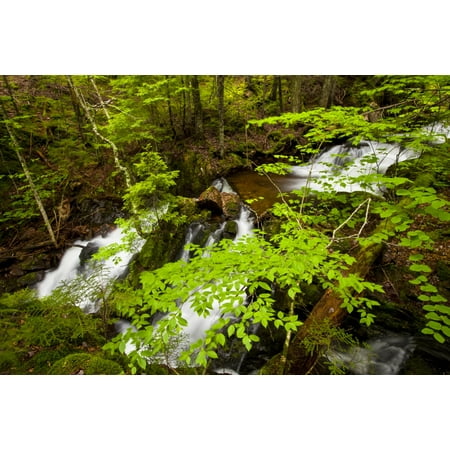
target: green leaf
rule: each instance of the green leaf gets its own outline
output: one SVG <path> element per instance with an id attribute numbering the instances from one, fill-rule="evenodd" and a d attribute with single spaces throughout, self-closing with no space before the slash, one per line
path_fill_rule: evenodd
<path id="1" fill-rule="evenodd" d="M 427 292 L 434 293 L 438 292 L 437 288 L 434 286 L 430 284 L 427 284 L 420 286 L 420 290 L 424 292 Z"/>
<path id="2" fill-rule="evenodd" d="M 412 271 L 419 272 L 424 272 L 428 273 L 431 272 L 431 268 L 427 265 L 423 264 L 412 264 L 409 269 Z"/>
<path id="3" fill-rule="evenodd" d="M 441 330 L 447 337 L 450 337 L 450 327 L 446 326 L 443 326 Z"/>
<path id="4" fill-rule="evenodd" d="M 435 333 L 435 331 L 429 328 L 424 328 L 420 331 L 424 334 L 427 335 L 431 335 Z"/>
<path id="5" fill-rule="evenodd" d="M 433 334 L 434 339 L 440 343 L 443 344 L 445 343 L 445 339 L 441 334 L 436 332 L 436 333 Z"/>
<path id="6" fill-rule="evenodd" d="M 224 346 L 226 341 L 226 340 L 225 336 L 221 333 L 218 333 L 215 337 L 215 341 L 220 345 Z"/>
<path id="7" fill-rule="evenodd" d="M 434 321 L 430 321 L 427 323 L 427 327 L 429 327 L 433 329 L 434 330 L 441 330 L 442 326 L 441 323 L 439 323 Z"/>

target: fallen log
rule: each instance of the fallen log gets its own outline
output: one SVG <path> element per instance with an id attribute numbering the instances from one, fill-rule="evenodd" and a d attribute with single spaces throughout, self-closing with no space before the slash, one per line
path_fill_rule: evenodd
<path id="1" fill-rule="evenodd" d="M 286 356 L 278 354 L 271 358 L 260 370 L 259 374 L 306 374 L 310 372 L 321 355 L 321 351 L 308 352 L 302 341 L 313 331 L 313 328 L 325 322 L 332 326 L 339 326 L 347 315 L 347 310 L 343 307 L 343 301 L 339 295 L 333 288 L 329 288 L 315 305 L 311 312 L 290 343 Z M 374 242 L 363 247 L 360 247 L 355 255 L 355 261 L 345 273 L 358 275 L 362 278 L 366 277 L 371 267 L 381 253 L 385 246 L 384 242 Z M 390 218 L 386 218 L 374 230 L 373 234 L 382 232 L 388 235 L 395 231 L 396 226 Z M 413 185 L 420 186 L 429 186 L 429 177 L 420 176 Z M 408 197 L 399 203 L 398 207 L 406 207 L 411 201 Z"/>

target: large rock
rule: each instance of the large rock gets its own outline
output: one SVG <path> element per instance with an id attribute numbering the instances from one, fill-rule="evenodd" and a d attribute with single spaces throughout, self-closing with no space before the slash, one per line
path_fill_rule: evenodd
<path id="1" fill-rule="evenodd" d="M 198 203 L 199 207 L 210 210 L 213 214 L 220 215 L 223 213 L 222 195 L 218 189 L 213 186 L 211 186 L 201 193 L 198 199 Z"/>
<path id="2" fill-rule="evenodd" d="M 215 187 L 211 186 L 200 194 L 198 201 L 198 207 L 209 210 L 214 215 L 223 215 L 227 218 L 236 219 L 239 217 L 241 201 L 239 196 L 235 193 L 221 192 Z"/>

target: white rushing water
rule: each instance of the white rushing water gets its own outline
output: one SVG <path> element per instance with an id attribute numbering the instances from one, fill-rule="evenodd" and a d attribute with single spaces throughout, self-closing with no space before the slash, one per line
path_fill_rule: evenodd
<path id="1" fill-rule="evenodd" d="M 291 187 L 297 189 L 308 187 L 314 190 L 323 191 L 328 190 L 342 192 L 366 191 L 382 195 L 383 187 L 374 182 L 367 182 L 367 180 L 358 180 L 358 177 L 363 177 L 372 174 L 385 174 L 388 168 L 393 164 L 418 157 L 419 153 L 410 149 L 404 149 L 396 144 L 389 144 L 372 141 L 362 141 L 358 146 L 342 145 L 335 145 L 315 158 L 310 164 L 293 167 L 292 174 L 298 178 Z"/>
<path id="2" fill-rule="evenodd" d="M 122 244 L 125 237 L 122 229 L 117 228 L 104 236 L 98 236 L 89 241 L 77 240 L 64 254 L 57 269 L 47 273 L 42 281 L 36 285 L 38 297 L 41 298 L 49 295 L 57 288 L 74 281 L 79 285 L 77 305 L 86 312 L 91 313 L 97 312 L 101 305 L 95 295 L 95 291 L 99 289 L 107 289 L 110 283 L 121 276 L 125 272 L 132 257 L 142 246 L 142 241 L 138 240 L 134 243 L 135 248 L 133 251 L 121 250 L 111 257 L 96 264 L 88 258 L 83 264 L 80 258 L 84 249 L 96 250 L 112 244 Z"/>
<path id="3" fill-rule="evenodd" d="M 360 179 L 372 174 L 385 174 L 389 167 L 397 163 L 416 158 L 420 156 L 420 152 L 408 148 L 404 148 L 397 144 L 386 143 L 364 140 L 357 146 L 346 144 L 336 145 L 318 155 L 309 164 L 292 167 L 292 175 L 296 178 L 290 180 L 289 189 L 293 190 L 307 187 L 313 190 L 322 191 L 352 192 L 357 191 L 366 191 L 378 195 L 383 195 L 384 187 L 378 183 Z M 450 135 L 450 128 L 441 124 L 432 124 L 422 130 L 428 135 L 430 144 L 440 144 L 446 142 Z"/>
<path id="4" fill-rule="evenodd" d="M 177 367 L 178 363 L 178 357 L 182 351 L 188 349 L 190 345 L 197 341 L 206 337 L 206 332 L 224 315 L 221 309 L 220 303 L 216 300 L 213 301 L 211 309 L 207 317 L 200 316 L 194 309 L 189 299 L 181 305 L 181 316 L 187 323 L 183 330 L 183 335 L 185 339 L 177 345 L 169 357 L 164 356 L 164 362 L 172 367 Z M 247 235 L 251 235 L 254 226 L 252 214 L 248 208 L 242 204 L 239 219 L 236 220 L 237 226 L 237 231 L 235 241 Z M 236 297 L 236 307 L 238 302 L 244 302 L 246 299 L 245 286 L 241 285 L 230 284 L 229 276 L 222 288 Z M 206 242 L 205 247 L 213 245 L 220 240 L 225 224 L 224 222 L 218 229 L 210 235 Z M 212 289 L 199 287 L 198 291 L 207 299 Z M 186 237 L 193 237 L 196 235 L 189 230 Z M 216 285 L 220 287 L 223 280 L 216 280 Z M 208 251 L 203 256 L 208 258 Z"/>

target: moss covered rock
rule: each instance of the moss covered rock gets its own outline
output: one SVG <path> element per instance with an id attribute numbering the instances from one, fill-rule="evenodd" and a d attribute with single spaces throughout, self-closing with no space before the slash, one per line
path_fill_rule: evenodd
<path id="1" fill-rule="evenodd" d="M 122 367 L 118 364 L 116 362 L 86 353 L 76 353 L 67 356 L 55 362 L 50 369 L 48 373 L 50 375 L 115 375 L 123 373 Z"/>

